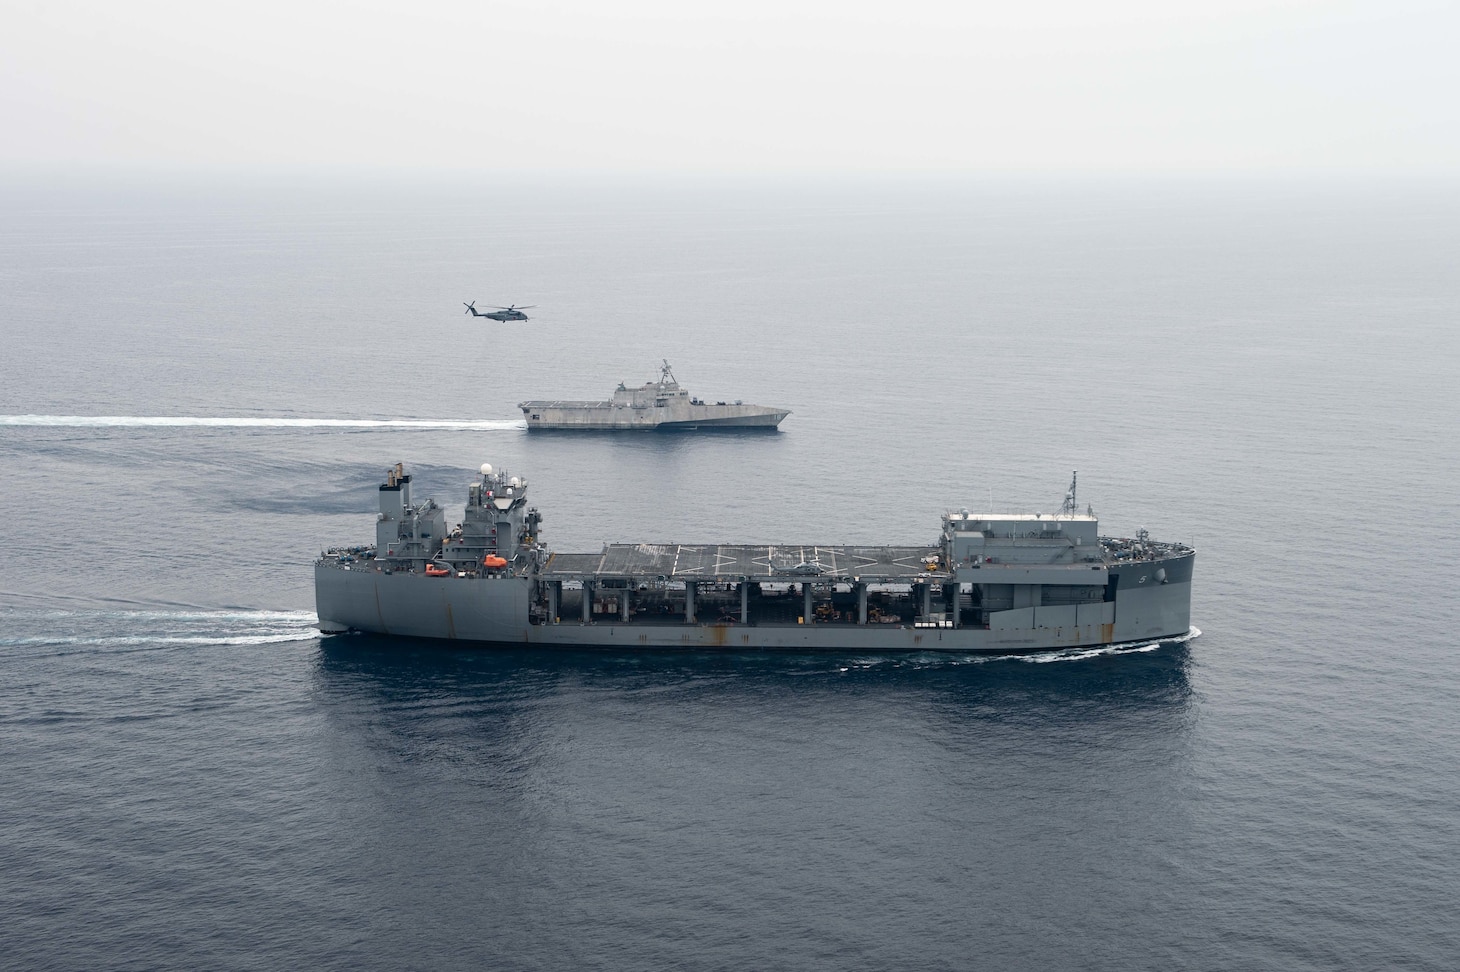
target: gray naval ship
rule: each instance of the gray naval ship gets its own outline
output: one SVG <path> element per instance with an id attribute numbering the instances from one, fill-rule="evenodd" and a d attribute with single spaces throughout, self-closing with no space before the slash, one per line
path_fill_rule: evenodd
<path id="1" fill-rule="evenodd" d="M 593 553 L 556 553 L 542 541 L 542 515 L 527 503 L 528 482 L 485 464 L 469 487 L 462 523 L 448 529 L 444 510 L 432 500 L 413 501 L 410 475 L 397 463 L 380 486 L 375 544 L 328 549 L 314 564 L 319 629 L 327 633 L 354 631 L 510 646 L 637 649 L 813 649 L 1011 653 L 1113 644 L 1188 636 L 1194 551 L 1186 545 L 1153 541 L 1143 529 L 1130 539 L 1100 537 L 1094 511 L 1077 512 L 1074 481 L 1058 514 L 944 513 L 937 542 L 923 546 L 610 544 Z"/>
<path id="2" fill-rule="evenodd" d="M 743 403 L 739 401 L 711 403 L 699 400 L 678 384 L 666 359 L 662 365 L 659 379 L 631 389 L 621 382 L 609 401 L 577 401 L 555 400 L 527 401 L 520 404 L 528 430 L 682 430 L 756 428 L 774 431 L 790 411 Z"/>

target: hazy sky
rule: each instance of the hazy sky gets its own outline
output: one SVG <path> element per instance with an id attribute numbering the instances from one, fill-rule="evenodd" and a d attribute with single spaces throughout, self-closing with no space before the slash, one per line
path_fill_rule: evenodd
<path id="1" fill-rule="evenodd" d="M 0 0 L 0 163 L 200 166 L 727 172 L 1190 172 L 1323 170 L 1450 174 L 1460 165 L 1460 2 L 1425 0 L 1326 2 L 1307 0 L 943 2 L 580 0 L 497 2 L 255 0 L 246 4 L 167 0 Z"/>

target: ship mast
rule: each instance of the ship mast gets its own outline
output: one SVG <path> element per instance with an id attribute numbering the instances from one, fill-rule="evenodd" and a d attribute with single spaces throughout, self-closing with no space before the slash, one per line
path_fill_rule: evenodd
<path id="1" fill-rule="evenodd" d="M 1076 497 L 1077 491 L 1077 470 L 1072 473 L 1072 480 L 1060 510 L 1061 514 L 1068 515 L 1076 515 L 1078 512 L 1078 506 Z"/>

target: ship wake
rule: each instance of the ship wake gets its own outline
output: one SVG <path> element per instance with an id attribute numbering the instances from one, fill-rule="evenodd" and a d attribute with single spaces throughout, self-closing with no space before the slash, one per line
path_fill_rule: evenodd
<path id="1" fill-rule="evenodd" d="M 928 652 L 905 655 L 888 654 L 865 658 L 837 667 L 841 673 L 882 667 L 934 668 L 961 665 L 975 665 L 999 662 L 1017 662 L 1029 664 L 1044 664 L 1085 661 L 1095 658 L 1153 652 L 1166 645 L 1183 644 L 1201 636 L 1201 630 L 1192 625 L 1186 634 L 1174 637 L 1090 647 L 1048 650 L 1025 653 L 991 654 L 968 654 Z"/>
<path id="2" fill-rule="evenodd" d="M 319 638 L 313 611 L 184 611 L 12 610 L 0 612 L 5 631 L 0 636 L 0 650 L 30 651 L 40 655 L 62 655 L 266 645 L 309 641 Z"/>
<path id="3" fill-rule="evenodd" d="M 23 414 L 19 415 L 0 415 L 0 426 L 9 427 L 131 428 L 178 427 L 228 428 L 371 429 L 486 431 L 520 431 L 526 428 L 524 420 L 481 420 L 435 419 L 405 420 L 352 418 L 348 419 L 322 418 L 183 416 L 100 416 Z"/>
<path id="4" fill-rule="evenodd" d="M 1079 661 L 1092 658 L 1154 651 L 1167 644 L 1179 644 L 1189 642 L 1201 634 L 1201 630 L 1192 625 L 1185 635 L 1151 641 L 1134 642 L 1086 648 L 1057 650 L 1027 655 L 1009 656 L 998 656 L 1004 658 L 1038 664 L 1067 661 Z"/>

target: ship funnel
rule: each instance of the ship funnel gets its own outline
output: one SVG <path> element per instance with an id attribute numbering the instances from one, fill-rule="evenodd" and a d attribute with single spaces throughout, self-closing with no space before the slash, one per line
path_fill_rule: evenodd
<path id="1" fill-rule="evenodd" d="M 377 547 L 383 557 L 385 550 L 397 539 L 399 526 L 410 504 L 410 476 L 404 473 L 403 464 L 398 464 L 387 470 L 385 483 L 378 488 L 379 498 L 379 512 L 377 520 Z"/>

